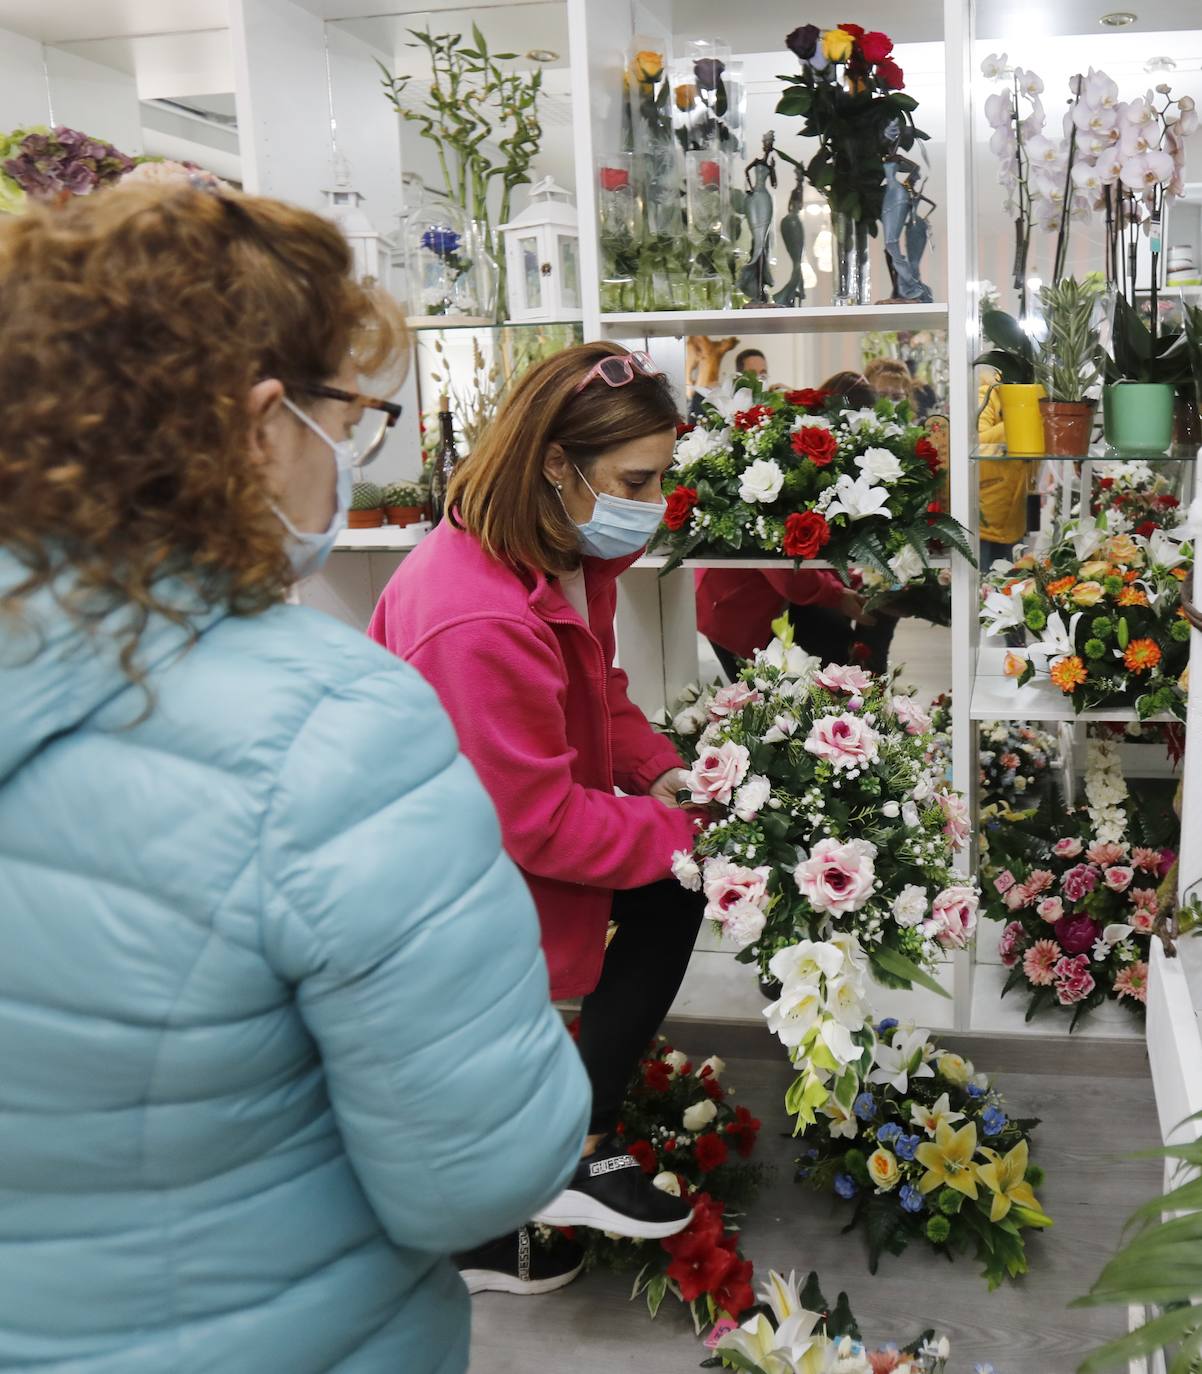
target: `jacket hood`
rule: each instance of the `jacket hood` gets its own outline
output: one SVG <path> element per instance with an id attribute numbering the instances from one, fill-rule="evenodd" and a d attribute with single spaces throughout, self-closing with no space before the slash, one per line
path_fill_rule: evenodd
<path id="1" fill-rule="evenodd" d="M 120 660 L 122 633 L 134 621 L 134 611 L 125 605 L 91 626 L 83 626 L 63 609 L 58 598 L 70 588 L 71 574 L 63 574 L 53 587 L 43 587 L 24 601 L 20 618 L 0 621 L 0 787 L 51 739 L 71 731 L 131 686 Z M 189 631 L 160 615 L 151 617 L 140 636 L 136 662 L 143 672 L 150 672 L 184 651 L 191 639 Z M 167 598 L 187 616 L 194 632 L 201 633 L 227 614 L 225 609 L 206 606 L 181 585 L 173 587 Z M 23 581 L 27 574 L 25 567 L 8 552 L 0 548 L 0 597 Z M 137 719 L 147 703 L 137 691 L 132 697 L 128 724 Z"/>

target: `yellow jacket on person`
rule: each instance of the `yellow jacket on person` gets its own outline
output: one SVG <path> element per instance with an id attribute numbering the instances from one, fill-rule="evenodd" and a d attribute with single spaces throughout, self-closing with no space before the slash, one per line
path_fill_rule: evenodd
<path id="1" fill-rule="evenodd" d="M 1000 543 L 1013 543 L 1023 538 L 1027 531 L 1026 498 L 1029 489 L 1032 463 L 1010 460 L 992 461 L 983 459 L 979 464 L 978 481 L 980 512 L 980 538 Z M 997 374 L 990 374 L 980 382 L 978 394 L 979 411 L 977 425 L 979 451 L 1002 451 L 1004 443 L 1000 393 L 994 386 Z"/>

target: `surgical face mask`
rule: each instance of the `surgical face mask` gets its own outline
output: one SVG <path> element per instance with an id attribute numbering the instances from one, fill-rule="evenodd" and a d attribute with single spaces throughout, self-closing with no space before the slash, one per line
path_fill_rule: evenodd
<path id="1" fill-rule="evenodd" d="M 577 473 L 593 495 L 595 502 L 593 513 L 589 520 L 577 524 L 582 552 L 603 559 L 614 559 L 629 556 L 644 548 L 660 523 L 666 510 L 666 501 L 644 502 L 595 492 L 577 467 Z"/>
<path id="2" fill-rule="evenodd" d="M 359 457 L 353 440 L 335 441 L 312 419 L 285 397 L 282 402 L 297 418 L 327 444 L 333 453 L 337 471 L 335 511 L 325 532 L 300 531 L 278 505 L 273 508 L 276 515 L 289 533 L 289 556 L 298 579 L 311 575 L 324 565 L 341 531 L 345 528 L 352 495 L 353 478 L 352 471 Z"/>

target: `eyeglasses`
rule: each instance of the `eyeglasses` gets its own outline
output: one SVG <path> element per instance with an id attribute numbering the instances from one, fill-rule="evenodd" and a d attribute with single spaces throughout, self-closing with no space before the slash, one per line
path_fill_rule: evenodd
<path id="1" fill-rule="evenodd" d="M 370 421 L 368 431 L 370 437 L 358 451 L 356 466 L 362 467 L 373 461 L 383 447 L 388 431 L 396 425 L 403 412 L 403 407 L 397 403 L 323 384 L 294 384 L 293 389 L 308 395 L 337 400 L 379 413 L 379 417 L 361 417 Z"/>
<path id="2" fill-rule="evenodd" d="M 664 375 L 649 354 L 643 351 L 635 351 L 626 353 L 611 355 L 601 359 L 592 367 L 572 393 L 578 394 L 599 377 L 610 387 L 615 388 L 628 384 L 638 375 L 657 377 Z"/>

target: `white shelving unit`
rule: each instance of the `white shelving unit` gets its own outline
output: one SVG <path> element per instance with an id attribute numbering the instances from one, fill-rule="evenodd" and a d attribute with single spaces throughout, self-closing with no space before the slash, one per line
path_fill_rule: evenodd
<path id="1" fill-rule="evenodd" d="M 706 335 L 728 331 L 738 325 L 740 333 L 761 335 L 805 332 L 822 333 L 844 333 L 852 331 L 947 329 L 948 304 L 884 306 L 769 308 L 748 308 L 735 311 L 703 312 L 635 312 L 599 315 L 598 333 L 604 337 L 623 339 L 635 337 L 682 337 L 689 334 Z"/>

